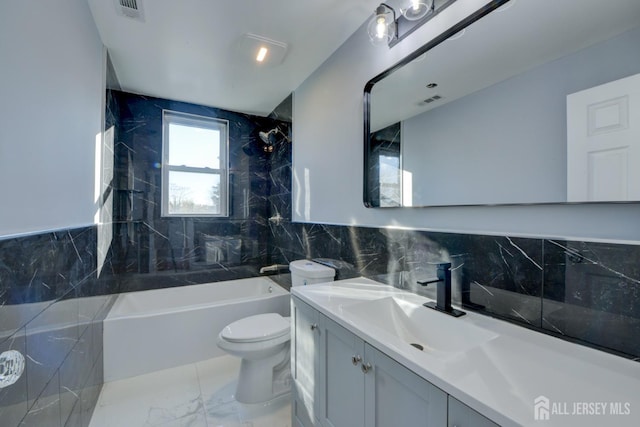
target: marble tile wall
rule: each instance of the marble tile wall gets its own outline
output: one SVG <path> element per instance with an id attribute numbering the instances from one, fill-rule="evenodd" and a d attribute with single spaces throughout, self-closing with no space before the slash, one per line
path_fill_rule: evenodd
<path id="1" fill-rule="evenodd" d="M 117 128 L 115 149 L 114 198 L 114 214 L 112 256 L 113 273 L 117 286 L 114 292 L 132 291 L 240 278 L 256 275 L 259 268 L 269 263 L 267 246 L 269 223 L 278 221 L 279 216 L 289 211 L 291 158 L 290 143 L 281 137 L 273 144 L 276 149 L 272 152 L 264 151 L 265 145 L 257 133 L 279 127 L 285 135 L 290 133 L 290 122 L 238 113 L 214 108 L 114 91 Z M 163 218 L 160 213 L 161 195 L 162 113 L 163 109 L 229 120 L 230 190 L 230 216 L 226 218 Z M 221 246 L 224 257 L 210 257 L 208 252 L 212 246 Z"/>
<path id="2" fill-rule="evenodd" d="M 353 266 L 341 273 L 343 278 L 362 275 L 436 299 L 435 288 L 421 287 L 416 281 L 435 277 L 437 262 L 451 262 L 455 300 L 469 309 L 564 339 L 640 361 L 640 246 L 592 242 L 445 233 L 294 223 L 285 220 L 279 225 L 271 225 L 272 259 L 282 264 L 300 258 L 333 258 Z"/>
<path id="3" fill-rule="evenodd" d="M 24 357 L 24 370 L 17 380 L 7 381 L 7 365 L 0 369 L 0 423 L 3 427 L 24 426 L 87 426 L 102 384 L 102 321 L 115 297 L 105 294 L 109 287 L 107 282 L 98 278 L 95 253 L 97 233 L 95 226 L 0 240 L 0 354 L 16 350 Z"/>

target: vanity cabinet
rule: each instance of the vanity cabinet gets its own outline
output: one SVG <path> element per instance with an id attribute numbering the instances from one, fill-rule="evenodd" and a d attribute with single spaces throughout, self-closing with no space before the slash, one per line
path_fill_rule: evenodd
<path id="1" fill-rule="evenodd" d="M 364 427 L 365 396 L 364 375 L 362 369 L 364 361 L 364 341 L 327 318 L 322 316 L 321 328 L 319 379 L 320 384 L 318 413 L 320 425 L 326 427 L 339 427 L 343 426 L 356 427 Z"/>
<path id="2" fill-rule="evenodd" d="M 446 405 L 447 401 L 447 394 L 376 349 L 366 343 L 364 363 L 371 366 L 365 376 L 365 426 L 391 427 L 396 426 L 439 426 L 446 425 L 447 417 Z"/>
<path id="3" fill-rule="evenodd" d="M 330 319 L 322 316 L 321 320 L 320 365 L 319 418 L 321 427 L 356 427 L 433 426 L 445 426 L 447 417 L 447 395 L 442 391 L 398 363 Z"/>
<path id="4" fill-rule="evenodd" d="M 500 427 L 493 422 L 456 399 L 449 395 L 448 398 L 448 427 Z"/>
<path id="5" fill-rule="evenodd" d="M 311 427 L 317 424 L 315 420 L 319 401 L 316 397 L 320 386 L 318 379 L 319 375 L 318 371 L 320 354 L 319 348 L 320 338 L 319 312 L 301 301 L 291 299 L 291 317 L 292 321 L 291 334 L 291 362 L 292 384 L 292 426 L 297 427 Z"/>
<path id="6" fill-rule="evenodd" d="M 294 297 L 292 301 L 293 332 L 292 337 L 292 361 L 293 391 L 292 417 L 294 426 L 355 427 L 433 426 L 442 427 L 447 425 L 447 394 L 364 341 L 349 331 Z"/>

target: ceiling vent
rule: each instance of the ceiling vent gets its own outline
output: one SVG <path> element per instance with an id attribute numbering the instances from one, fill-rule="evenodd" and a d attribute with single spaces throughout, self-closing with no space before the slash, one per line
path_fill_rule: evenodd
<path id="1" fill-rule="evenodd" d="M 116 8 L 118 15 L 123 16 L 143 22 L 144 22 L 144 12 L 141 0 L 114 0 Z"/>
<path id="2" fill-rule="evenodd" d="M 419 102 L 418 105 L 421 106 L 429 104 L 438 100 L 442 99 L 443 97 L 439 95 L 435 95 L 431 97 Z"/>

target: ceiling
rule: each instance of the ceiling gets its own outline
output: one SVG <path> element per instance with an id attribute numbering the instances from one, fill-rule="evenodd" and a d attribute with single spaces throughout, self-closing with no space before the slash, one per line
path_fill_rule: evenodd
<path id="1" fill-rule="evenodd" d="M 142 94 L 266 116 L 292 92 L 371 16 L 380 0 L 172 0 L 136 0 L 143 14 L 143 20 L 134 19 L 117 13 L 118 0 L 87 0 L 102 40 L 108 50 L 122 90 Z M 286 44 L 287 48 L 283 62 L 275 65 L 259 65 L 253 58 L 253 53 L 243 45 L 243 37 L 247 32 Z"/>

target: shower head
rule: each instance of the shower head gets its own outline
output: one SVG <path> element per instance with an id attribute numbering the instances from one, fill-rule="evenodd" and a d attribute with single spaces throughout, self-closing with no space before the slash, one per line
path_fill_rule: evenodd
<path id="1" fill-rule="evenodd" d="M 267 132 L 261 131 L 259 133 L 260 138 L 264 143 L 268 144 L 272 144 L 276 142 L 276 140 L 275 136 L 277 132 L 276 128 L 271 130 Z"/>
<path id="2" fill-rule="evenodd" d="M 266 144 L 262 149 L 266 152 L 273 152 L 273 145 L 280 141 L 280 140 L 284 139 L 288 142 L 291 142 L 289 138 L 285 133 L 281 131 L 279 127 L 270 130 L 266 132 L 262 131 L 259 132 L 259 136 L 262 141 Z M 281 138 L 277 137 L 281 134 Z"/>

